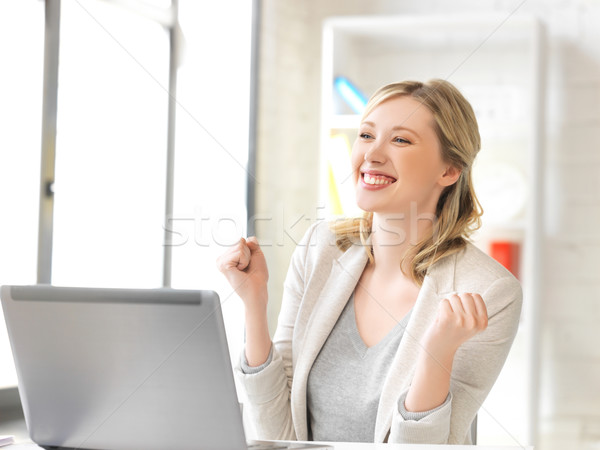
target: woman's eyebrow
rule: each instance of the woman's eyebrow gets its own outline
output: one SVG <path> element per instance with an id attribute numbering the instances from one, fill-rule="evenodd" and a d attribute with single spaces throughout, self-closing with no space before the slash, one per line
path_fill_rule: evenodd
<path id="1" fill-rule="evenodd" d="M 402 130 L 403 131 L 407 131 L 414 134 L 414 135 L 419 136 L 417 132 L 410 128 L 405 127 L 401 125 L 397 125 L 392 128 L 392 131 Z M 373 127 L 375 127 L 375 122 L 365 121 L 360 124 L 362 125 L 367 125 Z"/>

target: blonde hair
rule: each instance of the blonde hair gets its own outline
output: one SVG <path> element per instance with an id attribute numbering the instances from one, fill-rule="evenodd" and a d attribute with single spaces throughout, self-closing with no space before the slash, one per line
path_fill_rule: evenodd
<path id="1" fill-rule="evenodd" d="M 481 223 L 482 208 L 474 192 L 471 170 L 475 158 L 480 149 L 480 138 L 476 117 L 470 104 L 452 83 L 439 79 L 434 79 L 427 82 L 407 81 L 389 84 L 378 89 L 369 100 L 363 115 L 363 120 L 375 108 L 383 102 L 393 98 L 407 96 L 417 100 L 432 112 L 435 122 L 435 129 L 440 145 L 443 161 L 462 171 L 457 181 L 443 190 L 438 201 L 436 209 L 436 219 L 430 233 L 409 250 L 405 256 L 403 262 L 409 259 L 410 275 L 417 284 L 421 285 L 429 267 L 439 260 L 464 248 L 471 233 L 480 227 Z M 336 235 L 336 245 L 344 251 L 359 240 L 365 246 L 370 262 L 374 261 L 371 246 L 366 243 L 371 233 L 373 213 L 366 211 L 362 217 L 334 221 L 330 226 Z"/>

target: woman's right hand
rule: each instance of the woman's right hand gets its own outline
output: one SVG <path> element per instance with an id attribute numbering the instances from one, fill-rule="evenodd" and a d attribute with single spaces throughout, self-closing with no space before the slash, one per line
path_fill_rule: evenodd
<path id="1" fill-rule="evenodd" d="M 272 345 L 268 328 L 267 309 L 268 295 L 267 290 L 268 272 L 265 257 L 255 237 L 251 237 L 247 239 L 242 239 L 217 259 L 217 266 L 243 301 L 246 309 L 246 338 L 245 353 L 248 364 L 252 367 L 259 366 L 267 360 Z"/>
<path id="2" fill-rule="evenodd" d="M 267 289 L 268 271 L 265 257 L 255 237 L 251 237 L 247 239 L 241 238 L 237 244 L 233 246 L 217 259 L 217 267 L 225 276 L 229 283 L 244 302 L 247 309 L 256 310 L 266 310 L 268 299 Z"/>

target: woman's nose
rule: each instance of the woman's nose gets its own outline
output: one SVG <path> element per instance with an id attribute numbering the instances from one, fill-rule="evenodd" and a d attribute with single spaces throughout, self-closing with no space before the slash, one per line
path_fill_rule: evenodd
<path id="1" fill-rule="evenodd" d="M 381 145 L 377 144 L 378 143 L 373 143 L 367 151 L 365 152 L 364 159 L 366 161 L 374 163 L 381 163 L 385 162 L 385 155 Z"/>

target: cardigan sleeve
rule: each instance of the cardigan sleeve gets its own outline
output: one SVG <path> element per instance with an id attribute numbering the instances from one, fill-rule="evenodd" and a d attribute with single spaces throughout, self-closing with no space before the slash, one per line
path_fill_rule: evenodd
<path id="1" fill-rule="evenodd" d="M 259 439 L 282 440 L 297 440 L 292 420 L 290 398 L 293 375 L 292 350 L 292 341 L 296 319 L 302 300 L 304 289 L 304 279 L 307 249 L 310 245 L 312 235 L 316 226 L 314 224 L 307 232 L 294 251 L 285 281 L 281 309 L 271 351 L 271 361 L 260 370 L 255 373 L 245 373 L 239 362 L 235 369 L 236 378 L 245 391 L 248 403 L 246 409 L 254 426 Z"/>
<path id="2" fill-rule="evenodd" d="M 514 277 L 508 276 L 495 280 L 482 295 L 488 310 L 488 328 L 463 344 L 457 352 L 454 359 L 451 377 L 449 397 L 444 404 L 428 413 L 425 417 L 415 420 L 403 417 L 399 409 L 394 412 L 388 441 L 392 443 L 464 444 L 471 444 L 470 427 L 479 409 L 495 382 L 503 366 L 517 331 L 521 309 L 522 293 L 520 284 Z M 408 391 L 401 395 L 400 402 L 404 399 Z"/>

